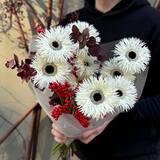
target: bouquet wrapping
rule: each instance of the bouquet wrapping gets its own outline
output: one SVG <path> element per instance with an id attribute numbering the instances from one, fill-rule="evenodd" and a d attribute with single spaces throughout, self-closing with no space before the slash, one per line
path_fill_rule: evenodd
<path id="1" fill-rule="evenodd" d="M 30 42 L 29 57 L 23 61 L 19 61 L 18 57 L 14 54 L 14 58 L 6 63 L 7 68 L 17 69 L 17 75 L 27 82 L 30 83 L 34 91 L 38 101 L 46 113 L 64 134 L 68 137 L 75 138 L 80 136 L 85 131 L 99 126 L 105 123 L 107 124 L 119 113 L 130 110 L 134 105 L 138 99 L 139 95 L 135 84 L 138 76 L 145 72 L 150 60 L 150 51 L 143 41 L 135 37 L 126 38 L 122 39 L 116 43 L 112 51 L 112 56 L 108 56 L 106 49 L 105 54 L 100 54 L 100 38 L 99 33 L 94 26 L 86 22 L 76 21 L 70 23 L 64 27 L 60 25 L 49 29 L 41 29 Z"/>

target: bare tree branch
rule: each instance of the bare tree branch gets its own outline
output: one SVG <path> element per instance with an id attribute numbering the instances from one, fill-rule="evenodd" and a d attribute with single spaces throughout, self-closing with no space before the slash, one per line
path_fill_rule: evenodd
<path id="1" fill-rule="evenodd" d="M 24 31 L 21 23 L 20 18 L 18 15 L 15 4 L 13 1 L 14 0 L 10 0 L 10 2 L 13 8 L 12 8 L 17 21 L 18 26 L 21 34 L 22 38 L 25 48 L 25 49 L 28 53 L 28 47 L 27 40 L 25 36 L 25 32 Z"/>
<path id="2" fill-rule="evenodd" d="M 52 10 L 53 0 L 48 0 L 48 4 L 47 15 L 47 27 L 49 30 L 50 25 L 51 27 L 52 17 Z"/>
<path id="3" fill-rule="evenodd" d="M 21 0 L 25 3 L 23 4 L 27 4 L 26 5 L 31 12 L 34 16 L 39 24 L 40 25 L 43 27 L 45 27 L 45 26 L 38 16 L 37 12 L 36 11 L 30 3 L 26 0 Z"/>
<path id="4" fill-rule="evenodd" d="M 64 0 L 59 0 L 59 24 L 63 18 L 63 14 L 64 4 Z"/>

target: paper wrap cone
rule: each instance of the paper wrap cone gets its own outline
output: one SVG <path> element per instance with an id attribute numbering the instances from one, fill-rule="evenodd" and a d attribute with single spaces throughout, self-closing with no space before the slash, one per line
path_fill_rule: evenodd
<path id="1" fill-rule="evenodd" d="M 83 132 L 84 132 L 91 129 L 96 128 L 101 125 L 105 123 L 106 125 L 112 120 L 114 116 L 112 115 L 105 116 L 107 117 L 103 119 L 96 121 L 98 120 L 90 120 L 90 125 L 86 128 L 84 128 L 74 116 L 70 114 L 62 114 L 56 122 L 55 120 L 55 124 L 64 135 L 71 138 L 77 138 L 81 136 Z"/>
<path id="2" fill-rule="evenodd" d="M 64 135 L 71 138 L 75 138 L 79 137 L 82 133 L 86 131 L 97 127 L 105 123 L 106 123 L 106 125 L 116 116 L 112 114 L 110 114 L 106 115 L 106 118 L 99 120 L 91 119 L 90 121 L 90 125 L 86 128 L 83 127 L 80 123 L 73 115 L 69 114 L 62 114 L 59 118 L 58 120 L 53 120 L 52 115 L 51 117 L 51 112 L 53 108 L 49 104 L 49 97 L 54 93 L 51 93 L 49 89 L 44 89 L 46 90 L 42 91 L 34 87 L 32 87 L 38 102 L 41 106 L 44 111 L 52 121 L 54 121 L 55 124 Z"/>

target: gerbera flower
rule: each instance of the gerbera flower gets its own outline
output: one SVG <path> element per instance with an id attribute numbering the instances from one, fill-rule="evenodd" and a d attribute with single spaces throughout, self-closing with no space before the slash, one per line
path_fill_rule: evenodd
<path id="1" fill-rule="evenodd" d="M 113 77 L 123 76 L 127 79 L 131 81 L 134 81 L 135 79 L 135 77 L 132 73 L 128 72 L 122 68 L 120 66 L 115 58 L 110 59 L 109 61 L 105 61 L 104 64 L 101 69 L 101 75 L 104 77 L 111 77 L 115 78 Z"/>
<path id="2" fill-rule="evenodd" d="M 107 113 L 111 113 L 114 111 L 113 107 L 115 95 L 113 90 L 109 87 L 107 81 L 101 77 L 98 79 L 94 77 L 92 77 L 89 79 L 84 80 L 82 84 L 80 84 L 78 91 L 77 91 L 75 99 L 80 110 L 84 115 L 88 117 L 97 119 L 104 118 L 104 117 L 106 114 Z"/>
<path id="3" fill-rule="evenodd" d="M 99 63 L 98 62 L 97 57 L 94 57 L 88 54 L 88 51 L 84 49 L 80 50 L 77 50 L 77 58 L 75 60 L 75 66 L 77 69 L 77 73 L 78 77 L 84 78 L 88 78 L 89 77 L 95 73 L 98 72 L 99 67 Z"/>
<path id="4" fill-rule="evenodd" d="M 75 49 L 74 43 L 71 41 L 70 36 L 69 30 L 66 29 L 68 28 L 64 28 L 59 26 L 58 27 L 52 28 L 49 29 L 51 30 L 45 30 L 45 32 L 37 37 L 36 42 L 37 53 L 41 55 L 42 56 L 47 56 L 49 60 L 53 60 L 52 61 L 56 59 L 70 58 L 72 56 Z"/>
<path id="5" fill-rule="evenodd" d="M 54 62 L 49 60 L 47 57 L 36 56 L 31 66 L 36 70 L 37 74 L 34 76 L 33 81 L 34 84 L 38 85 L 39 88 L 44 88 L 48 87 L 49 83 L 54 82 L 64 83 L 66 79 L 66 78 L 70 73 L 71 70 L 70 67 L 66 61 L 61 61 L 55 60 Z"/>
<path id="6" fill-rule="evenodd" d="M 115 109 L 114 107 L 115 111 L 117 109 L 121 111 L 125 111 L 132 108 L 134 105 L 137 99 L 137 92 L 136 88 L 132 82 L 130 81 L 129 81 L 123 77 L 116 77 L 114 78 L 109 78 L 108 81 L 108 85 L 111 86 L 114 91 L 116 96 L 115 101 L 115 105 L 114 103 Z"/>
<path id="7" fill-rule="evenodd" d="M 140 72 L 145 70 L 150 60 L 150 51 L 144 42 L 137 38 L 124 38 L 115 46 L 115 50 L 114 51 L 115 55 L 117 58 L 119 64 L 122 69 L 128 71 L 126 72 L 136 73 L 140 73 Z"/>
<path id="8" fill-rule="evenodd" d="M 68 29 L 72 30 L 72 26 L 74 25 L 78 27 L 78 28 L 81 33 L 87 28 L 88 28 L 89 32 L 89 37 L 94 37 L 95 38 L 97 43 L 99 43 L 101 40 L 99 36 L 99 32 L 98 31 L 94 26 L 89 24 L 90 23 L 85 22 L 77 21 L 73 23 L 71 23 L 68 25 Z"/>

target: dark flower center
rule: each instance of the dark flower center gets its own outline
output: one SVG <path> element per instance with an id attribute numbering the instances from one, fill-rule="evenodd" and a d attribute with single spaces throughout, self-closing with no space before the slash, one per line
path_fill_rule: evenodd
<path id="1" fill-rule="evenodd" d="M 100 93 L 96 93 L 93 95 L 93 99 L 97 102 L 102 100 L 102 95 Z"/>
<path id="2" fill-rule="evenodd" d="M 132 51 L 128 53 L 129 58 L 134 59 L 136 58 L 136 53 Z"/>
<path id="3" fill-rule="evenodd" d="M 119 76 L 122 74 L 118 71 L 114 71 L 113 74 L 114 77 Z"/>
<path id="4" fill-rule="evenodd" d="M 88 67 L 90 66 L 89 62 L 84 62 L 84 65 Z"/>
<path id="5" fill-rule="evenodd" d="M 123 92 L 121 90 L 117 90 L 116 92 L 119 97 L 122 97 L 123 96 Z"/>
<path id="6" fill-rule="evenodd" d="M 52 44 L 53 47 L 55 48 L 59 48 L 59 43 L 57 41 L 53 41 Z"/>
<path id="7" fill-rule="evenodd" d="M 53 74 L 55 70 L 53 66 L 51 65 L 47 65 L 45 68 L 45 72 L 48 74 Z"/>

